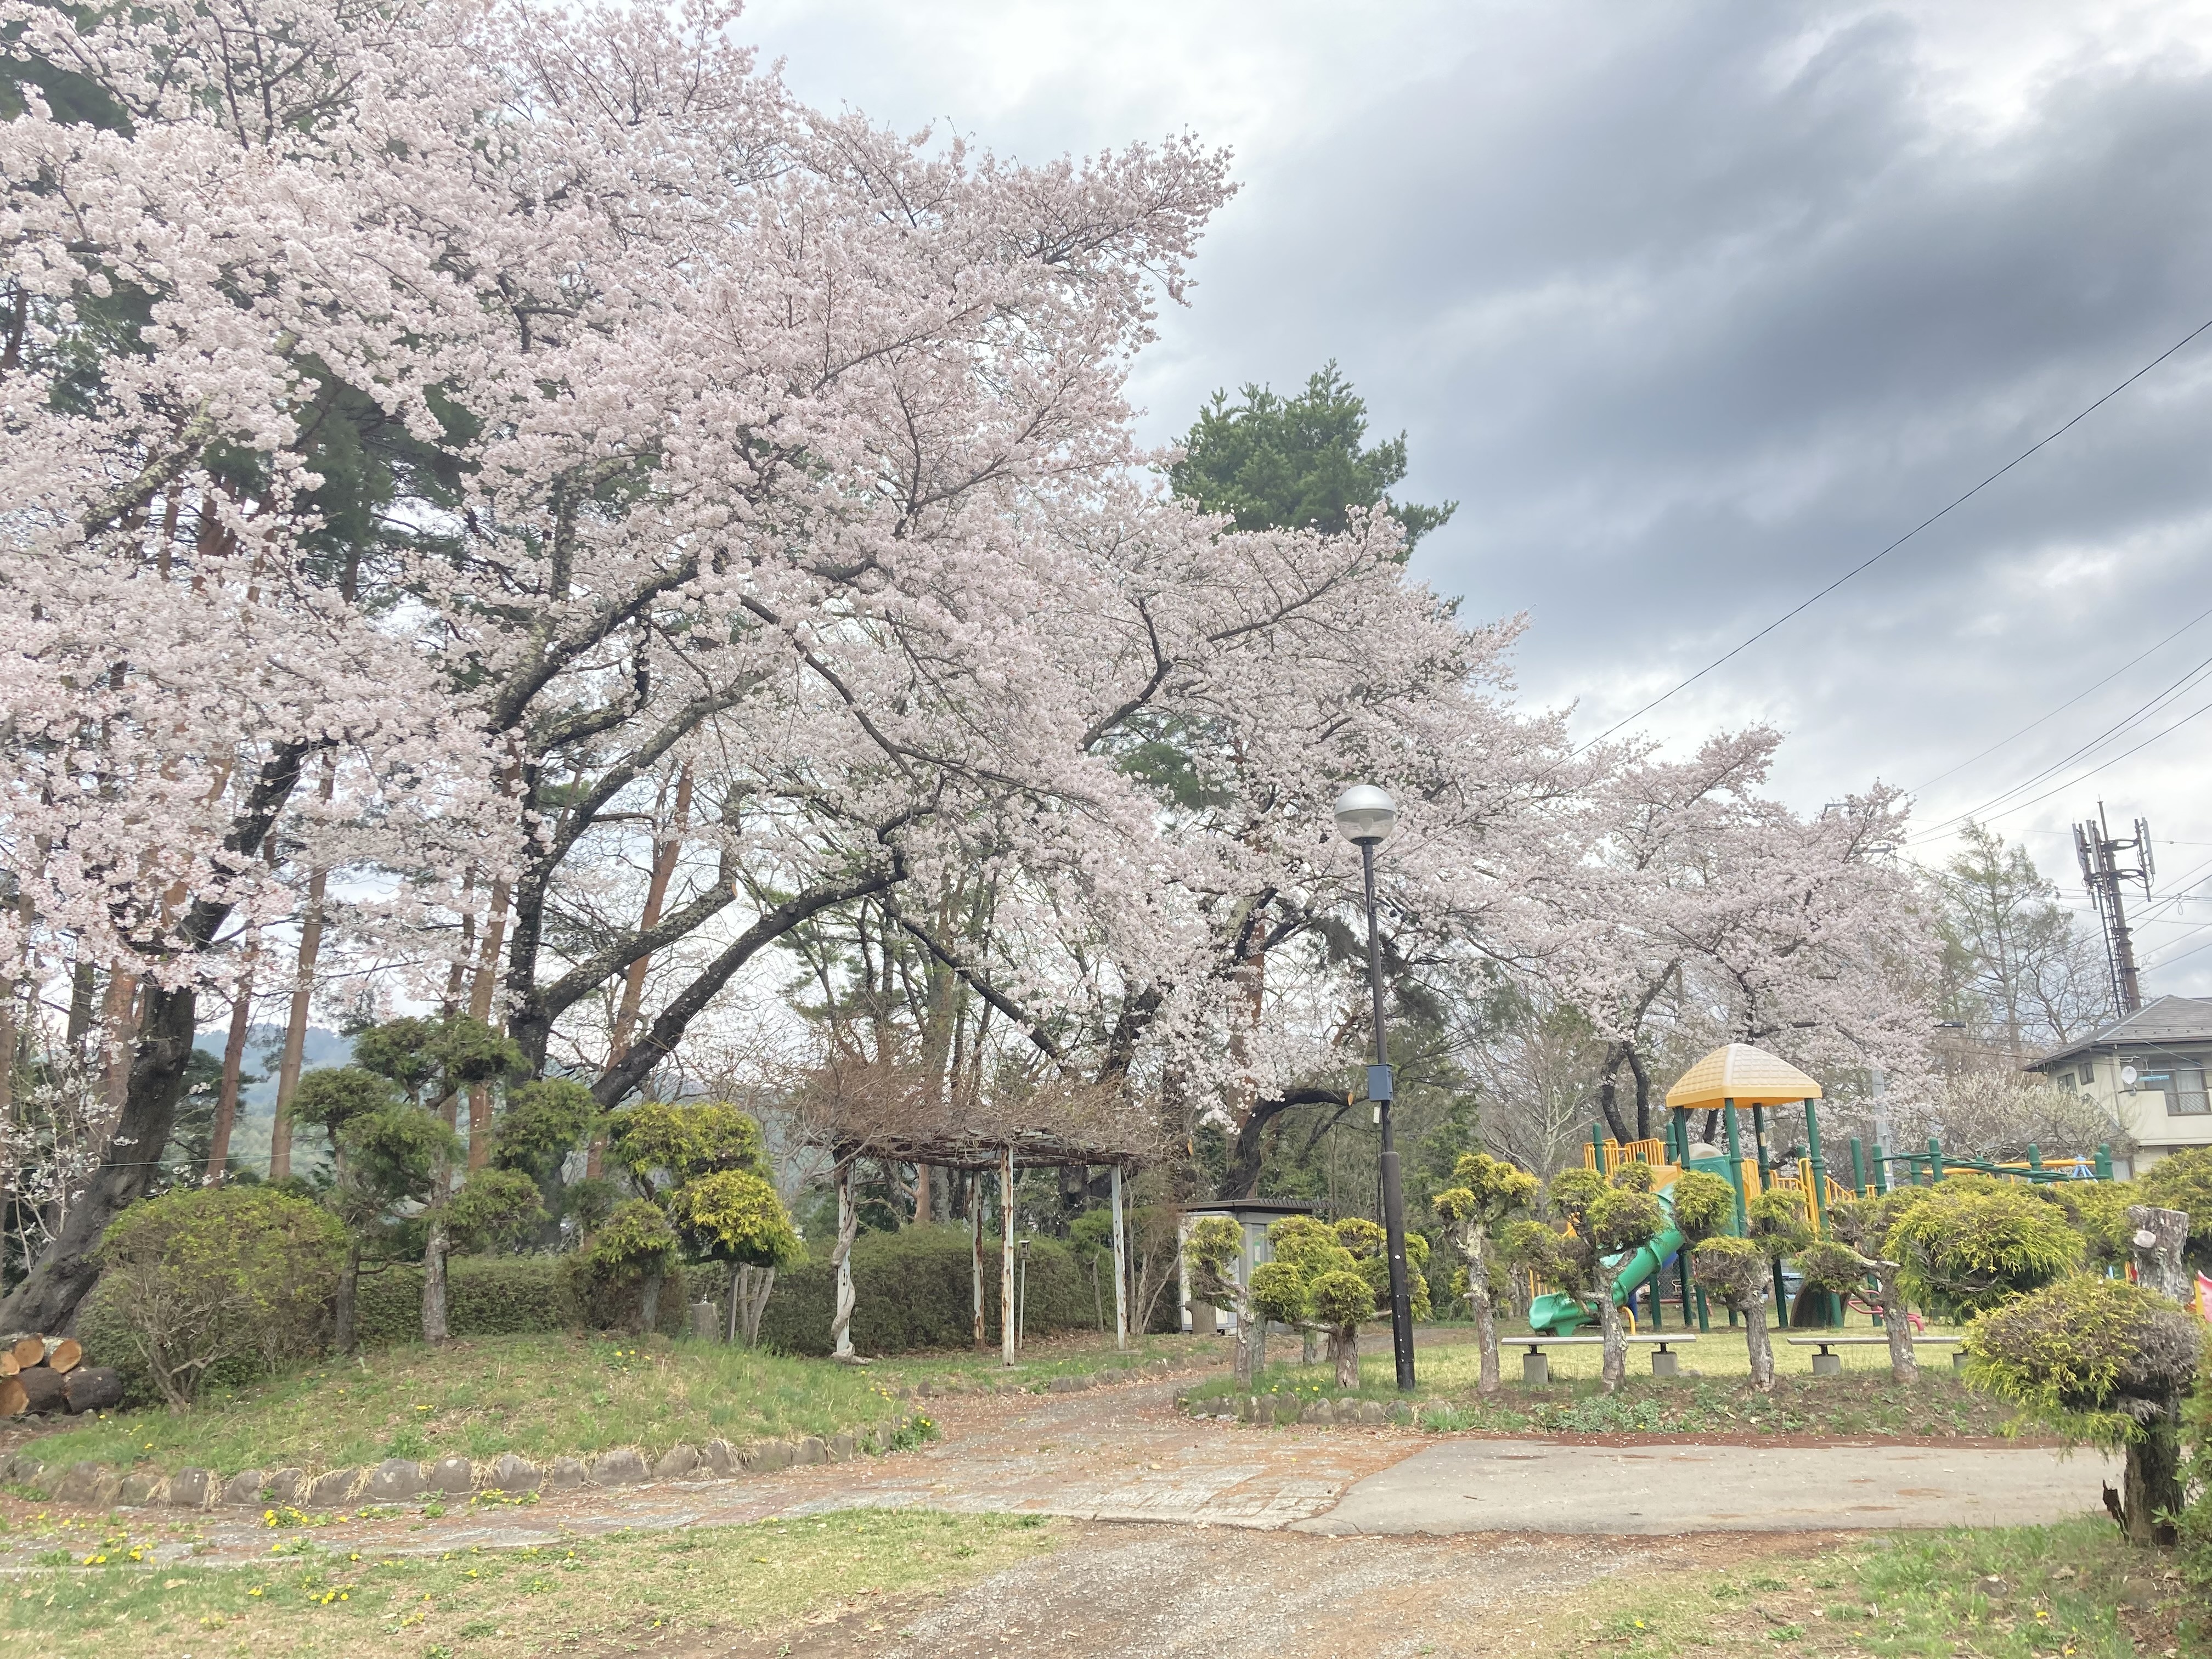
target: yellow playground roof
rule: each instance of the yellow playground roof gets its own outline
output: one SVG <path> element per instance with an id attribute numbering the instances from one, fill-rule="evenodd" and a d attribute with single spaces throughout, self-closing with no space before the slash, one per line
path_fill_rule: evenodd
<path id="1" fill-rule="evenodd" d="M 1822 1097 L 1822 1089 L 1814 1079 L 1778 1057 L 1750 1045 L 1732 1043 L 1713 1050 L 1692 1066 L 1666 1095 L 1666 1104 L 1672 1109 L 1718 1106 L 1729 1099 L 1741 1106 L 1776 1104 Z"/>

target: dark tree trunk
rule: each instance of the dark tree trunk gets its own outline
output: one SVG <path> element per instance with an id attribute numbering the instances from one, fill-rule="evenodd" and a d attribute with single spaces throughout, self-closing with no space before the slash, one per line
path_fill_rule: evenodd
<path id="1" fill-rule="evenodd" d="M 1263 1136 L 1267 1127 L 1284 1109 L 1300 1105 L 1327 1105 L 1346 1108 L 1349 1099 L 1341 1091 L 1293 1090 L 1281 1098 L 1256 1102 L 1241 1127 L 1231 1149 L 1218 1196 L 1224 1199 L 1245 1199 L 1256 1196 L 1264 1156 Z"/>
<path id="2" fill-rule="evenodd" d="M 442 1344 L 449 1339 L 447 1282 L 448 1237 L 443 1219 L 433 1219 L 428 1230 L 423 1260 L 424 1273 L 422 1304 L 422 1328 L 424 1342 L 434 1345 Z"/>
<path id="3" fill-rule="evenodd" d="M 1601 1077 L 1599 1091 L 1599 1105 L 1607 1127 L 1615 1140 L 1626 1142 L 1632 1139 L 1620 1114 L 1617 1096 L 1618 1071 L 1625 1056 L 1617 1048 L 1608 1058 L 1607 1067 Z"/>
<path id="4" fill-rule="evenodd" d="M 2124 1528 L 2130 1544 L 2171 1547 L 2178 1540 L 2174 1519 L 2184 1505 L 2178 1401 L 2168 1401 L 2144 1425 L 2144 1434 L 2126 1447 L 2123 1498 Z"/>
<path id="5" fill-rule="evenodd" d="M 763 915 L 735 941 L 703 969 L 660 1013 L 636 1045 L 601 1074 L 592 1089 L 594 1097 L 605 1109 L 617 1105 L 672 1053 L 690 1023 L 751 957 L 820 911 L 857 897 L 886 890 L 904 876 L 902 861 L 894 859 L 894 869 L 857 878 L 845 884 L 811 888 Z"/>
<path id="6" fill-rule="evenodd" d="M 362 1252 L 359 1242 L 349 1242 L 333 1298 L 333 1350 L 341 1354 L 352 1352 L 356 1342 L 356 1306 Z"/>
<path id="7" fill-rule="evenodd" d="M 122 1107 L 99 1166 L 88 1176 L 59 1232 L 22 1281 L 0 1304 L 0 1329 L 61 1333 L 72 1328 L 77 1306 L 97 1277 L 96 1247 L 109 1222 L 147 1191 L 159 1169 L 154 1156 L 168 1143 L 197 1027 L 195 988 L 190 984 L 167 990 L 156 982 L 150 985 Z M 296 783 L 309 745 L 289 744 L 265 761 L 245 808 L 225 842 L 226 851 L 244 860 L 254 857 Z M 191 905 L 176 929 L 170 949 L 176 954 L 194 954 L 209 947 L 231 907 L 203 901 Z"/>

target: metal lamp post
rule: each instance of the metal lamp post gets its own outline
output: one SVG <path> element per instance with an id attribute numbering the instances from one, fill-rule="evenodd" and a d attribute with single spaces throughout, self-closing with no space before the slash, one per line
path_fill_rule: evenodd
<path id="1" fill-rule="evenodd" d="M 1357 785 L 1343 792 L 1334 805 L 1334 818 L 1339 832 L 1361 849 L 1368 927 L 1368 964 L 1374 1017 L 1374 1062 L 1368 1069 L 1368 1097 L 1376 1105 L 1381 1131 L 1380 1172 L 1387 1242 L 1396 1384 L 1401 1392 L 1412 1392 L 1416 1385 L 1401 1167 L 1394 1142 L 1392 1121 L 1392 1072 L 1388 1060 L 1375 886 L 1375 849 L 1395 827 L 1396 814 L 1393 799 L 1378 786 Z"/>

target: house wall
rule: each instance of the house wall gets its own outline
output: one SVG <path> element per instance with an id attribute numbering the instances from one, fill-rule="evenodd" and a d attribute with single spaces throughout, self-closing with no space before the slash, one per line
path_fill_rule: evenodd
<path id="1" fill-rule="evenodd" d="M 2107 1115 L 2118 1121 L 2137 1145 L 2131 1169 L 2124 1167 L 2130 1160 L 2116 1160 L 2116 1175 L 2139 1175 L 2176 1150 L 2212 1145 L 2212 1114 L 2174 1114 L 2168 1111 L 2168 1096 L 2161 1090 L 2125 1089 L 2120 1086 L 2120 1067 L 2131 1060 L 2142 1066 L 2151 1059 L 2150 1052 L 2117 1048 L 2110 1051 L 2036 1068 L 2049 1079 L 2087 1097 Z M 2203 1065 L 2212 1070 L 2212 1054 L 2158 1053 L 2158 1062 Z M 2086 1066 L 2093 1071 L 2093 1081 L 2085 1085 L 2080 1081 L 2080 1071 Z"/>

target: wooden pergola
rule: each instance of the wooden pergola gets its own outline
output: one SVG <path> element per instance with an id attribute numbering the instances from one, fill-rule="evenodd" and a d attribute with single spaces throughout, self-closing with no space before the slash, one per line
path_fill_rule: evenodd
<path id="1" fill-rule="evenodd" d="M 858 1223 L 851 1190 L 852 1167 L 863 1158 L 974 1173 L 980 1178 L 969 1206 L 972 1245 L 974 1335 L 977 1347 L 986 1340 L 981 1176 L 995 1172 L 1000 1182 L 1000 1324 L 1002 1363 L 1015 1364 L 1017 1248 L 1013 1228 L 1013 1188 L 1018 1170 L 1026 1168 L 1109 1169 L 1116 1346 L 1127 1347 L 1128 1328 L 1125 1177 L 1158 1155 L 1158 1122 L 1118 1087 L 1048 1082 L 978 1101 L 950 1101 L 939 1079 L 904 1066 L 853 1063 L 828 1066 L 799 1097 L 797 1116 L 802 1140 L 831 1154 L 838 1211 L 838 1237 L 831 1256 L 837 1275 L 832 1333 L 834 1358 L 854 1360 L 849 1327 L 855 1298 L 849 1259 Z"/>

